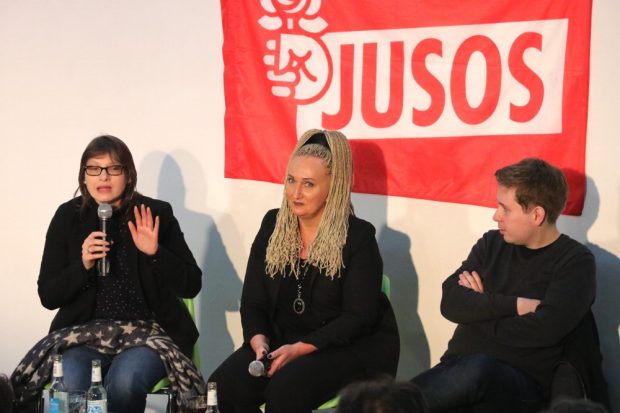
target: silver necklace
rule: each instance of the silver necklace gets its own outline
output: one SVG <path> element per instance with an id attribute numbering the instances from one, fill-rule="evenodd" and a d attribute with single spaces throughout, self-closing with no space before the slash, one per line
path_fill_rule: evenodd
<path id="1" fill-rule="evenodd" d="M 297 297 L 293 301 L 292 307 L 294 312 L 299 315 L 303 314 L 305 310 L 306 306 L 305 302 L 301 297 L 302 288 L 302 284 L 305 278 L 308 271 L 308 265 L 306 261 L 302 266 L 300 260 L 298 260 L 298 266 L 297 289 Z M 301 269 L 303 268 L 303 274 Z"/>

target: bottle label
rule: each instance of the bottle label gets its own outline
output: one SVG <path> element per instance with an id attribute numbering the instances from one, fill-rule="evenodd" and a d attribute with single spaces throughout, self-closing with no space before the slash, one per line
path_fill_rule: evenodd
<path id="1" fill-rule="evenodd" d="M 49 402 L 50 406 L 49 411 L 51 413 L 66 413 L 68 410 L 68 394 L 65 392 L 55 391 L 52 397 L 51 396 Z"/>
<path id="2" fill-rule="evenodd" d="M 105 400 L 88 400 L 87 403 L 87 413 L 107 413 L 107 401 Z"/>
<path id="3" fill-rule="evenodd" d="M 60 413 L 60 401 L 56 398 L 51 398 L 49 401 L 49 413 Z"/>
<path id="4" fill-rule="evenodd" d="M 62 377 L 63 375 L 63 368 L 62 363 L 56 362 L 54 362 L 53 367 L 53 377 Z"/>
<path id="5" fill-rule="evenodd" d="M 217 406 L 217 391 L 215 390 L 209 390 L 207 394 L 207 405 L 210 406 Z"/>
<path id="6" fill-rule="evenodd" d="M 94 382 L 101 382 L 101 368 L 99 367 L 93 367 L 92 370 L 91 381 Z"/>

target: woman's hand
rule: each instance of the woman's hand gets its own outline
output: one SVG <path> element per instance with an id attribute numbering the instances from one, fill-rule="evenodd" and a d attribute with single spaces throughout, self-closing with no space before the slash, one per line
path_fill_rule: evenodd
<path id="1" fill-rule="evenodd" d="M 82 244 L 82 261 L 85 268 L 89 270 L 93 267 L 98 259 L 105 257 L 109 249 L 109 242 L 103 239 L 107 235 L 101 231 L 94 231 L 89 234 Z"/>
<path id="2" fill-rule="evenodd" d="M 267 374 L 268 377 L 272 377 L 279 369 L 297 358 L 313 352 L 318 349 L 313 345 L 301 342 L 282 346 L 268 355 L 268 358 L 272 361 L 271 366 Z"/>
<path id="3" fill-rule="evenodd" d="M 130 221 L 128 224 L 132 238 L 138 250 L 149 256 L 155 255 L 158 249 L 158 234 L 160 222 L 158 216 L 153 220 L 151 209 L 143 204 L 139 209 L 136 205 L 134 208 L 134 213 L 136 224 Z"/>
<path id="4" fill-rule="evenodd" d="M 256 360 L 262 359 L 270 350 L 268 338 L 262 334 L 255 334 L 250 341 L 250 345 L 256 354 Z"/>

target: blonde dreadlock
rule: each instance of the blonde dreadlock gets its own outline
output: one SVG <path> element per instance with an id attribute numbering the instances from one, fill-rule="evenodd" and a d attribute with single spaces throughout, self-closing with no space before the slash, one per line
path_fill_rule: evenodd
<path id="1" fill-rule="evenodd" d="M 307 263 L 317 267 L 328 276 L 332 278 L 338 275 L 342 266 L 342 250 L 346 242 L 349 215 L 354 215 L 350 199 L 353 172 L 351 151 L 345 135 L 337 131 L 325 131 L 313 129 L 304 133 L 298 142 L 289 160 L 289 166 L 296 156 L 313 156 L 325 160 L 331 177 L 330 186 L 325 208 L 314 239 L 308 249 Z M 295 277 L 299 277 L 299 257 L 303 246 L 297 218 L 291 211 L 284 191 L 282 204 L 277 216 L 275 227 L 268 244 L 266 254 L 266 273 L 272 277 L 279 273 L 285 273 L 287 268 Z M 327 151 L 321 148 L 322 144 L 306 143 L 316 135 L 324 136 L 328 146 Z"/>

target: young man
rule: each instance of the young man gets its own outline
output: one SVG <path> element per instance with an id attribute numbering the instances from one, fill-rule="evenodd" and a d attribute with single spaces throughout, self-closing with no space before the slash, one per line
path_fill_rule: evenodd
<path id="1" fill-rule="evenodd" d="M 600 354 L 593 320 L 590 310 L 596 291 L 594 257 L 585 246 L 558 231 L 556 221 L 564 207 L 567 196 L 567 183 L 561 171 L 540 159 L 526 159 L 496 171 L 498 207 L 492 219 L 498 223 L 498 229 L 487 232 L 474 246 L 461 267 L 444 282 L 441 309 L 443 316 L 458 324 L 446 351 L 438 365 L 412 379 L 423 391 L 433 412 L 455 411 L 502 412 L 538 411 L 538 402 L 548 399 L 553 375 L 558 363 L 566 358 L 566 342 L 577 330 L 593 351 L 593 362 L 600 370 Z"/>

